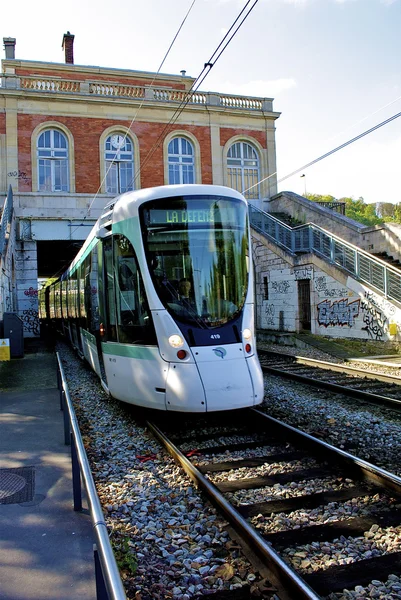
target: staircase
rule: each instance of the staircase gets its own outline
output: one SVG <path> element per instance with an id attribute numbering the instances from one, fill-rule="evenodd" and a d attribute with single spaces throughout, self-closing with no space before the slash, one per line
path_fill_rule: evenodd
<path id="1" fill-rule="evenodd" d="M 397 259 L 396 259 L 385 252 L 382 252 L 378 253 L 372 253 L 372 256 L 374 256 L 387 263 L 391 266 L 397 269 L 401 270 L 401 261 Z"/>
<path id="2" fill-rule="evenodd" d="M 330 263 L 342 269 L 356 279 L 372 287 L 380 293 L 387 299 L 401 303 L 401 262 L 392 258 L 385 253 L 374 255 L 346 241 L 317 225 L 311 223 L 294 227 L 289 225 L 270 213 L 262 211 L 253 205 L 249 205 L 250 223 L 254 229 L 276 244 L 294 255 L 302 253 L 313 253 Z"/>

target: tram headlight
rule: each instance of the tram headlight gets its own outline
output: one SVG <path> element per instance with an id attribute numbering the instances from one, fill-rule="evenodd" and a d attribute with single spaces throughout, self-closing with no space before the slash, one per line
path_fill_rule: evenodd
<path id="1" fill-rule="evenodd" d="M 171 335 L 168 340 L 170 345 L 174 348 L 179 348 L 183 346 L 184 345 L 184 341 L 182 337 L 180 335 L 176 334 L 172 335 Z"/>
<path id="2" fill-rule="evenodd" d="M 246 328 L 243 331 L 243 338 L 246 340 L 250 340 L 252 336 L 252 333 L 250 329 Z"/>

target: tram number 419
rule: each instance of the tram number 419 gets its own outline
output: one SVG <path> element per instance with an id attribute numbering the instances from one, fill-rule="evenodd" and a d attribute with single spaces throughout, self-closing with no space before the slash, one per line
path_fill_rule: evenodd
<path id="1" fill-rule="evenodd" d="M 213 334 L 209 337 L 212 339 L 220 339 L 221 335 L 220 337 L 220 334 Z"/>

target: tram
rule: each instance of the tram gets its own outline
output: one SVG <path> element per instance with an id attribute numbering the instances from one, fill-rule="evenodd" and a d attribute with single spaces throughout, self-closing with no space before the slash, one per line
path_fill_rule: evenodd
<path id="1" fill-rule="evenodd" d="M 155 187 L 124 193 L 108 204 L 73 262 L 59 279 L 39 292 L 40 318 L 60 330 L 100 377 L 103 386 L 111 396 L 124 402 L 154 409 L 197 413 L 238 409 L 257 405 L 263 401 L 263 377 L 256 351 L 254 324 L 254 293 L 247 200 L 235 190 L 221 186 L 187 184 Z"/>

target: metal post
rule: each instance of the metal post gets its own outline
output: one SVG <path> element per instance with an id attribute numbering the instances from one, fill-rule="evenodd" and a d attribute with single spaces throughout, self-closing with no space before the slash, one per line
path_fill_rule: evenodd
<path id="1" fill-rule="evenodd" d="M 95 543 L 93 546 L 95 567 L 96 594 L 96 600 L 109 600 L 109 598 L 106 587 L 101 566 L 98 551 Z"/>
<path id="2" fill-rule="evenodd" d="M 75 441 L 72 432 L 71 434 L 71 449 L 72 469 L 73 497 L 74 511 L 82 511 L 82 493 L 80 471 Z"/>
<path id="3" fill-rule="evenodd" d="M 63 393 L 62 382 L 60 372 L 58 368 L 57 370 L 57 386 L 59 390 L 60 410 L 61 411 L 63 411 Z"/>
<path id="4" fill-rule="evenodd" d="M 69 413 L 68 409 L 66 405 L 66 401 L 65 392 L 63 388 L 62 393 L 62 408 L 63 412 L 64 428 L 64 441 L 65 445 L 69 445 L 70 443 L 70 430 Z"/>

